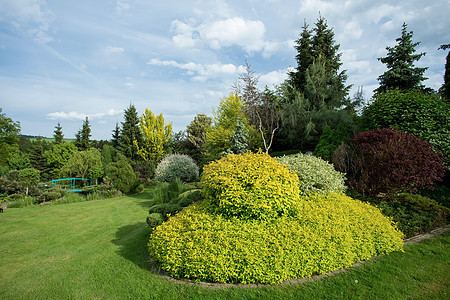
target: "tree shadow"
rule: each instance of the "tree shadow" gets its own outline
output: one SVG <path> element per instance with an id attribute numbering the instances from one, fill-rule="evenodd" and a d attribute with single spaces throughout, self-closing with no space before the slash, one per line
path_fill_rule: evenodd
<path id="1" fill-rule="evenodd" d="M 116 252 L 126 259 L 130 261 L 135 264 L 141 268 L 146 270 L 153 271 L 150 264 L 148 250 L 147 245 L 151 230 L 145 222 L 138 222 L 138 223 L 121 227 L 116 231 L 115 238 L 111 242 L 119 247 Z"/>

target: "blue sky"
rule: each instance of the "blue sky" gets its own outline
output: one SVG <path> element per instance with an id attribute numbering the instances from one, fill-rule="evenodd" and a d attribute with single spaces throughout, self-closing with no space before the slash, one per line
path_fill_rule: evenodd
<path id="1" fill-rule="evenodd" d="M 414 32 L 413 41 L 422 41 L 416 50 L 427 53 L 417 65 L 428 67 L 426 86 L 437 89 L 442 85 L 446 52 L 436 49 L 442 44 L 450 43 L 450 0 L 419 0 L 395 1 L 349 0 L 345 1 L 291 0 L 188 1 L 100 0 L 95 1 L 31 0 L 0 0 L 0 106 L 8 117 L 20 121 L 23 134 L 52 137 L 57 122 L 61 123 L 65 137 L 71 138 L 81 128 L 84 117 L 89 116 L 94 139 L 110 139 L 116 122 L 123 122 L 123 110 L 132 102 L 141 115 L 147 107 L 156 114 L 163 113 L 165 120 L 171 120 L 175 131 L 184 130 L 197 113 L 205 113 L 212 116 L 212 108 L 217 106 L 221 98 L 228 95 L 247 61 L 259 77 L 259 85 L 272 87 L 286 79 L 287 68 L 296 67 L 294 41 L 299 37 L 304 20 L 313 27 L 320 13 L 334 30 L 336 43 L 340 44 L 343 66 L 349 76 L 347 83 L 354 85 L 351 96 L 358 86 L 363 86 L 367 100 L 378 85 L 377 79 L 386 69 L 376 58 L 386 55 L 386 46 L 393 46 L 400 35 L 403 22 Z"/>

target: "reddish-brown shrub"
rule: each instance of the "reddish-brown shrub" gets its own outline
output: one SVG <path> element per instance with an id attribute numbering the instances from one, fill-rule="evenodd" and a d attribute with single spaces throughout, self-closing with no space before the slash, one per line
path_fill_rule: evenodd
<path id="1" fill-rule="evenodd" d="M 360 174 L 354 179 L 355 185 L 361 192 L 375 195 L 381 193 L 389 193 L 401 191 L 416 192 L 418 188 L 433 188 L 434 183 L 441 180 L 445 172 L 444 160 L 441 154 L 434 150 L 431 144 L 410 134 L 393 129 L 384 129 L 360 132 L 350 140 L 356 145 L 358 151 L 356 155 L 360 155 L 362 164 Z"/>

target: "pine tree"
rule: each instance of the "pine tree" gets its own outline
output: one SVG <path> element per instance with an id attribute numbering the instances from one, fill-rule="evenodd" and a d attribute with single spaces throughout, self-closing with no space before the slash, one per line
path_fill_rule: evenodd
<path id="1" fill-rule="evenodd" d="M 414 62 L 418 60 L 427 53 L 414 54 L 416 51 L 415 47 L 416 47 L 421 43 L 412 41 L 413 31 L 407 31 L 407 24 L 403 22 L 401 37 L 396 39 L 397 43 L 394 47 L 385 47 L 388 51 L 387 56 L 379 58 L 377 59 L 386 65 L 388 70 L 378 77 L 378 79 L 380 86 L 375 90 L 378 94 L 384 92 L 387 90 L 397 88 L 403 90 L 409 90 L 415 88 L 423 88 L 421 82 L 427 79 L 423 75 L 427 68 L 414 67 Z"/>
<path id="2" fill-rule="evenodd" d="M 49 179 L 49 175 L 50 167 L 47 163 L 47 160 L 44 155 L 45 150 L 44 147 L 44 142 L 43 142 L 41 137 L 38 137 L 32 144 L 31 152 L 29 157 L 30 161 L 32 167 L 40 171 L 40 177 L 43 179 Z"/>
<path id="3" fill-rule="evenodd" d="M 138 145 L 142 145 L 142 136 L 139 127 L 139 119 L 137 111 L 134 105 L 130 104 L 130 105 L 124 112 L 124 122 L 121 123 L 122 126 L 120 134 L 119 145 L 119 150 L 127 157 L 133 160 L 138 159 L 137 148 L 133 145 L 133 141 L 136 141 Z"/>
<path id="4" fill-rule="evenodd" d="M 56 127 L 55 125 L 54 137 L 55 141 L 54 142 L 55 144 L 59 144 L 63 142 L 63 139 L 64 135 L 62 131 L 62 125 L 61 127 L 60 123 L 59 121 Z"/>
<path id="5" fill-rule="evenodd" d="M 112 136 L 111 145 L 116 149 L 120 148 L 119 147 L 120 141 L 120 128 L 118 122 L 116 122 L 116 124 L 115 128 L 112 132 Z"/>
<path id="6" fill-rule="evenodd" d="M 439 90 L 440 93 L 442 97 L 448 101 L 450 101 L 450 50 L 446 58 L 445 70 L 444 77 L 444 82 L 442 86 Z M 439 49 L 445 50 L 450 49 L 450 44 L 440 45 Z"/>
<path id="7" fill-rule="evenodd" d="M 75 144 L 79 150 L 86 150 L 90 148 L 91 147 L 91 143 L 90 139 L 91 135 L 91 130 L 89 122 L 87 115 L 86 118 L 81 129 L 75 134 L 76 139 Z"/>
<path id="8" fill-rule="evenodd" d="M 306 23 L 306 19 L 302 28 L 303 30 L 299 39 L 294 42 L 298 45 L 294 46 L 297 51 L 296 59 L 297 63 L 297 67 L 295 72 L 290 72 L 289 74 L 293 84 L 297 90 L 303 90 L 305 85 L 306 81 L 305 75 L 308 68 L 314 61 L 314 57 L 312 47 L 312 38 L 311 36 L 312 32 L 308 29 L 309 25 Z"/>

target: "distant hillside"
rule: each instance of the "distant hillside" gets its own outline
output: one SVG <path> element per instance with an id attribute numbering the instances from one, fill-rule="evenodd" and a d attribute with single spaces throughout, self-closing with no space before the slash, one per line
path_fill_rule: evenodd
<path id="1" fill-rule="evenodd" d="M 49 142 L 53 142 L 54 140 L 54 138 L 50 138 L 41 136 L 24 135 L 21 135 L 21 137 L 34 141 L 38 138 L 40 137 L 43 141 Z M 67 142 L 72 142 L 76 140 L 74 139 L 70 139 L 64 138 L 63 140 Z"/>

